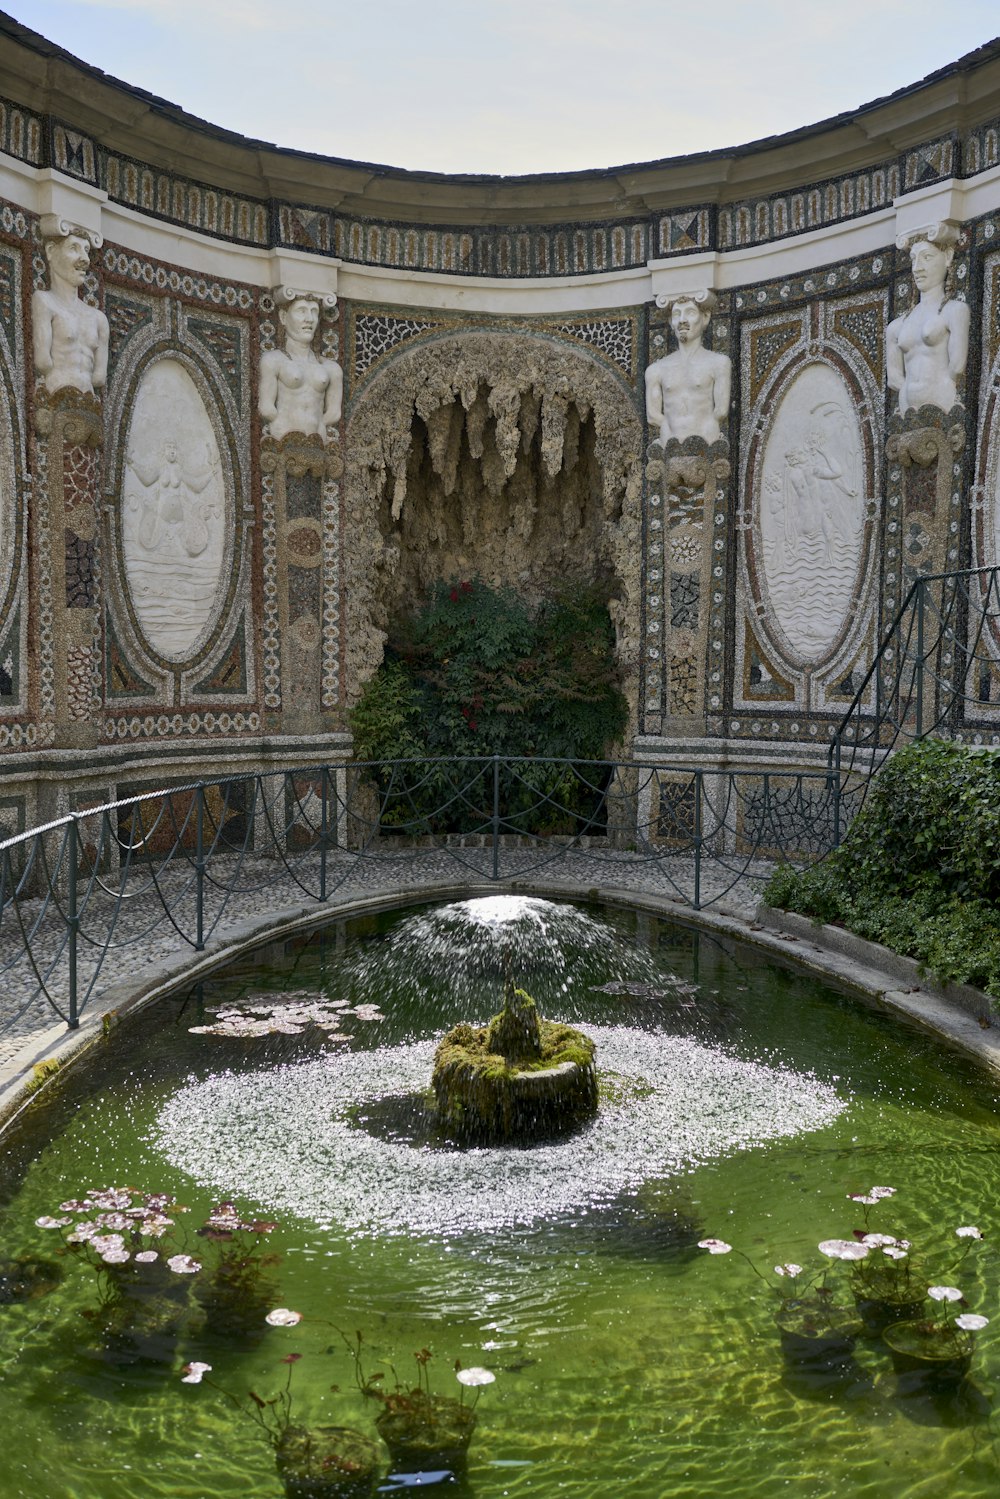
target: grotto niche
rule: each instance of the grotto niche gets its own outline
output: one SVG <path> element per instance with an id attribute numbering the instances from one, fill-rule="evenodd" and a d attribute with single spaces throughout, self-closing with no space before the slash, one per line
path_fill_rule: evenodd
<path id="1" fill-rule="evenodd" d="M 350 628 L 347 666 L 353 696 L 378 667 L 391 621 L 427 596 L 439 580 L 477 577 L 491 587 L 510 586 L 531 605 L 569 580 L 603 588 L 615 629 L 617 665 L 634 714 L 639 604 L 641 460 L 644 434 L 633 391 L 604 363 L 566 342 L 534 334 L 489 332 L 443 338 L 403 353 L 377 373 L 358 397 L 348 427 L 346 484 Z"/>

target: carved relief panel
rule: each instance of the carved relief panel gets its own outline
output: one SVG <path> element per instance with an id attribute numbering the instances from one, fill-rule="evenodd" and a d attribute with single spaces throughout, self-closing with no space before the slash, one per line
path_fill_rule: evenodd
<path id="1" fill-rule="evenodd" d="M 105 514 L 113 576 L 107 607 L 106 662 L 110 737 L 140 737 L 147 732 L 255 732 L 260 715 L 231 710 L 254 705 L 256 696 L 251 605 L 251 511 L 249 505 L 250 405 L 250 319 L 217 309 L 223 288 L 193 282 L 194 300 L 155 295 L 123 280 L 109 290 L 110 356 L 107 487 Z M 200 711 L 165 715 L 165 708 Z"/>
<path id="2" fill-rule="evenodd" d="M 128 431 L 121 514 L 122 553 L 131 602 L 140 627 L 152 649 L 171 661 L 188 660 L 215 620 L 224 561 L 231 542 L 218 443 L 206 406 L 191 375 L 178 359 L 164 356 L 148 365 L 135 396 Z"/>
<path id="3" fill-rule="evenodd" d="M 971 525 L 971 567 L 981 569 L 1000 569 L 1000 251 L 985 258 L 983 281 L 983 330 L 982 369 Z M 983 573 L 970 584 L 977 608 L 970 608 L 970 671 L 965 687 L 967 716 L 995 726 L 1000 716 L 1000 573 Z"/>
<path id="4" fill-rule="evenodd" d="M 21 252 L 16 246 L 0 244 L 0 748 L 20 748 L 37 742 L 36 725 L 17 722 L 29 712 L 29 674 L 25 666 L 28 643 L 27 576 L 27 530 L 29 486 L 25 458 L 24 370 L 25 360 L 24 335 L 21 310 L 24 267 Z"/>
<path id="5" fill-rule="evenodd" d="M 877 431 L 881 426 L 882 331 L 885 323 L 885 297 L 876 293 L 748 320 L 742 331 L 744 389 L 750 397 L 743 414 L 743 468 L 738 525 L 740 552 L 735 649 L 734 709 L 790 714 L 840 713 L 853 694 L 860 664 L 870 659 L 877 614 Z"/>

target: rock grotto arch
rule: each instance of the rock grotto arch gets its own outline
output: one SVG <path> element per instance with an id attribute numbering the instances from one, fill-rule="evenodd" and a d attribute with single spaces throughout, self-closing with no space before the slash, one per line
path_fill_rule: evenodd
<path id="1" fill-rule="evenodd" d="M 606 586 L 625 691 L 634 710 L 638 642 L 643 426 L 628 389 L 597 359 L 560 341 L 528 333 L 472 332 L 423 344 L 396 357 L 361 391 L 347 424 L 345 481 L 348 600 L 348 679 L 354 696 L 381 662 L 387 627 L 396 612 L 416 602 L 439 577 L 480 575 L 490 585 L 510 584 L 532 601 L 568 577 L 599 581 Z"/>

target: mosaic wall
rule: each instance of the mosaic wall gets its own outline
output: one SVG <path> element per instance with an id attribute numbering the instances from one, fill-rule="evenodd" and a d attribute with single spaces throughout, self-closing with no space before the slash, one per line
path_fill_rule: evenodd
<path id="1" fill-rule="evenodd" d="M 778 769 L 824 749 L 915 577 L 1000 563 L 1000 211 L 962 224 L 938 221 L 867 254 L 825 263 L 831 239 L 816 238 L 814 268 L 733 286 L 733 266 L 781 261 L 733 257 L 722 275 L 710 256 L 835 227 L 880 210 L 888 219 L 908 193 L 1000 166 L 1000 123 L 942 136 L 860 171 L 753 200 L 591 222 L 491 228 L 386 223 L 303 204 L 252 199 L 137 163 L 65 124 L 0 101 L 0 151 L 31 168 L 50 167 L 142 215 L 242 247 L 229 256 L 216 243 L 205 262 L 234 273 L 203 274 L 109 242 L 81 225 L 0 202 L 0 754 L 19 767 L 0 806 L 5 831 L 38 819 L 35 756 L 94 769 L 61 795 L 68 806 L 157 781 L 175 751 L 210 776 L 239 751 L 244 765 L 288 758 L 304 776 L 297 795 L 321 795 L 302 767 L 346 745 L 347 709 L 380 657 L 392 610 L 426 587 L 439 560 L 543 590 L 587 559 L 608 583 L 617 647 L 641 752 L 725 758 L 733 742 L 763 745 Z M 648 285 L 677 288 L 643 305 L 513 316 L 467 310 L 465 285 L 448 311 L 419 305 L 419 275 L 405 282 L 414 306 L 336 297 L 336 268 L 316 256 L 377 268 L 501 279 L 571 277 L 651 266 Z M 1000 610 L 989 613 L 959 733 L 1000 738 Z M 775 779 L 767 807 L 746 799 L 744 828 L 800 816 L 791 785 Z M 692 803 L 681 772 L 656 809 L 663 837 L 682 836 Z M 305 250 L 309 284 L 327 291 L 268 285 L 273 250 Z M 962 668 L 963 617 L 945 667 Z"/>
<path id="2" fill-rule="evenodd" d="M 860 690 L 880 642 L 917 577 L 1000 565 L 1000 259 L 996 215 L 965 225 L 928 225 L 881 253 L 720 295 L 703 343 L 732 361 L 732 401 L 714 446 L 697 439 L 654 441 L 647 453 L 645 492 L 646 566 L 640 727 L 647 735 L 823 744 Z M 1000 636 L 989 574 L 972 585 L 982 595 L 958 624 L 980 656 L 964 687 L 966 701 L 953 727 L 961 737 L 995 742 L 1000 718 Z M 651 315 L 646 379 L 664 364 L 663 349 L 681 347 L 669 331 L 670 305 Z M 935 670 L 960 688 L 961 652 L 945 640 Z M 883 652 L 883 686 L 891 692 L 898 669 L 892 649 Z M 941 289 L 927 288 L 924 259 L 934 264 Z M 873 711 L 870 689 L 863 689 L 862 707 Z"/>

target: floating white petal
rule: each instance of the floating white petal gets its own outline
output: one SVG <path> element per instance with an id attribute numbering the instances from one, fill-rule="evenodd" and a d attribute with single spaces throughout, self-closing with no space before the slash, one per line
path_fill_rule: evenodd
<path id="1" fill-rule="evenodd" d="M 865 1258 L 868 1253 L 868 1246 L 860 1242 L 840 1239 L 831 1239 L 821 1242 L 818 1246 L 820 1252 L 830 1258 L 845 1261 L 856 1261 Z"/>
<path id="2" fill-rule="evenodd" d="M 357 1105 L 392 1094 L 424 1092 L 431 1074 L 435 1041 L 338 1054 L 335 1067 L 326 1058 L 267 1071 L 217 1075 L 183 1086 L 162 1109 L 155 1128 L 155 1144 L 167 1159 L 204 1185 L 318 1223 L 335 1219 L 354 1232 L 374 1235 L 424 1233 L 436 1237 L 463 1231 L 493 1232 L 505 1225 L 551 1219 L 589 1204 L 599 1205 L 655 1176 L 682 1175 L 701 1162 L 827 1126 L 847 1107 L 832 1087 L 809 1075 L 740 1059 L 685 1038 L 668 1038 L 630 1027 L 588 1025 L 602 1068 L 644 1081 L 643 1096 L 603 1106 L 593 1126 L 564 1141 L 535 1148 L 480 1151 L 420 1150 L 398 1141 L 375 1139 L 351 1118 Z M 289 1171 L 290 1141 L 309 1142 Z"/>

